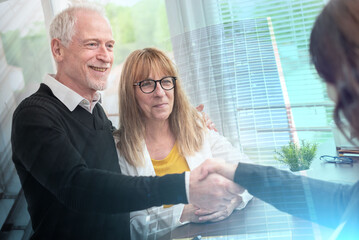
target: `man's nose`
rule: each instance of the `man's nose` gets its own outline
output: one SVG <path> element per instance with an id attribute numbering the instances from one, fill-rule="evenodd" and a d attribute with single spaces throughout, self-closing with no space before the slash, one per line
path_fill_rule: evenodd
<path id="1" fill-rule="evenodd" d="M 103 61 L 104 62 L 111 62 L 113 57 L 113 55 L 112 51 L 108 50 L 108 48 L 104 45 L 102 45 L 99 49 L 99 54 L 98 52 L 97 57 L 98 59 Z"/>

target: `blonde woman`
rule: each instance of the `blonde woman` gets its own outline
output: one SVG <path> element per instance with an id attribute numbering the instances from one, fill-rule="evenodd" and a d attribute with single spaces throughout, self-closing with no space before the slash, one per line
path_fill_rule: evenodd
<path id="1" fill-rule="evenodd" d="M 225 138 L 214 131 L 208 130 L 201 116 L 196 109 L 192 107 L 183 90 L 174 64 L 162 51 L 152 48 L 145 48 L 131 53 L 125 62 L 122 71 L 119 89 L 119 109 L 120 117 L 119 128 L 114 134 L 117 144 L 120 166 L 124 175 L 140 176 L 163 175 L 173 173 L 180 173 L 194 169 L 208 158 L 220 158 L 230 162 L 247 160 L 246 156 L 232 146 Z M 157 207 L 131 213 L 131 236 L 135 239 L 145 239 L 151 235 L 158 236 L 170 229 L 189 222 L 219 221 L 229 216 L 235 208 L 243 208 L 252 197 L 246 192 L 231 200 L 226 210 L 214 212 L 197 208 L 191 204 Z"/>

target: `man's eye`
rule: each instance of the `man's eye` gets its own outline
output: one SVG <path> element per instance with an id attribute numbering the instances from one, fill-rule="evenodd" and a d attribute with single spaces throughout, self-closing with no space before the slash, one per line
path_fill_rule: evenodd
<path id="1" fill-rule="evenodd" d="M 114 47 L 114 45 L 112 44 L 108 44 L 107 47 L 108 49 L 112 50 Z"/>
<path id="2" fill-rule="evenodd" d="M 96 47 L 97 45 L 97 43 L 88 43 L 87 46 L 90 47 Z"/>

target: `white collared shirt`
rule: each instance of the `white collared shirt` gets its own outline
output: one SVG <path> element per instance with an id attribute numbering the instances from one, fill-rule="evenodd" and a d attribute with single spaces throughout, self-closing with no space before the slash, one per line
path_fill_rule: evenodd
<path id="1" fill-rule="evenodd" d="M 72 112 L 75 108 L 79 105 L 92 114 L 95 105 L 99 102 L 101 103 L 101 94 L 98 92 L 95 93 L 94 98 L 92 104 L 86 99 L 68 87 L 64 85 L 54 78 L 54 75 L 50 74 L 48 74 L 44 79 L 43 83 L 47 85 L 51 90 L 56 97 Z"/>

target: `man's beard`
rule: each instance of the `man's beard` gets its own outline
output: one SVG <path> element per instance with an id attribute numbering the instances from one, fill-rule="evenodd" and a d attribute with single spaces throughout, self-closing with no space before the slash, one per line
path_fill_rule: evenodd
<path id="1" fill-rule="evenodd" d="M 88 86 L 92 89 L 96 90 L 97 91 L 102 91 L 106 89 L 107 85 L 107 80 L 108 79 L 104 80 L 93 80 L 87 79 Z M 107 75 L 106 77 L 107 78 Z"/>

